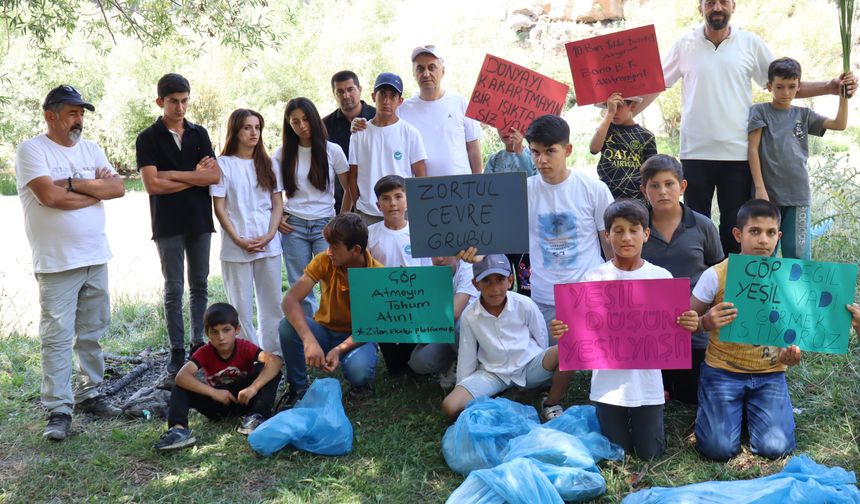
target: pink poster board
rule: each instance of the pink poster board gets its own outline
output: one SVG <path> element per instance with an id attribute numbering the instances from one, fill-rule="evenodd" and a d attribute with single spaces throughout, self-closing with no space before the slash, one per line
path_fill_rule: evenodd
<path id="1" fill-rule="evenodd" d="M 691 365 L 691 334 L 676 323 L 677 316 L 690 309 L 690 286 L 688 278 L 585 282 L 555 285 L 556 318 L 566 323 L 569 329 L 559 342 L 560 370 L 625 369 L 689 369 Z"/>
<path id="2" fill-rule="evenodd" d="M 641 27 L 568 43 L 565 46 L 568 55 L 575 91 L 577 105 L 586 105 L 605 102 L 612 93 L 620 92 L 624 98 L 665 91 L 664 79 L 655 29 L 653 25 Z"/>

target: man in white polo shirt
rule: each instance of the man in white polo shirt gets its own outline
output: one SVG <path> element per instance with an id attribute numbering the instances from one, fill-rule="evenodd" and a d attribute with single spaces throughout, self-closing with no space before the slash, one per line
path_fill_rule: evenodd
<path id="1" fill-rule="evenodd" d="M 93 105 L 85 101 L 74 87 L 62 85 L 49 92 L 43 104 L 44 116 L 48 132 L 21 143 L 17 148 L 15 164 L 18 193 L 23 207 L 26 233 L 31 246 L 35 276 L 39 285 L 41 358 L 42 370 L 41 400 L 50 415 L 43 436 L 56 442 L 65 439 L 70 429 L 72 411 L 76 404 L 80 410 L 104 417 L 114 417 L 121 414 L 121 410 L 109 404 L 96 388 L 103 382 L 104 362 L 99 340 L 109 326 L 110 314 L 107 261 L 112 257 L 104 231 L 105 215 L 102 201 L 124 196 L 124 182 L 111 167 L 101 148 L 93 142 L 81 139 L 85 109 L 94 112 Z M 72 381 L 73 352 L 77 358 L 77 387 L 73 392 Z"/>
<path id="2" fill-rule="evenodd" d="M 419 87 L 419 93 L 405 100 L 399 110 L 400 117 L 417 128 L 420 133 L 428 155 L 426 162 L 426 176 L 456 175 L 482 172 L 483 167 L 480 147 L 481 129 L 478 122 L 465 117 L 467 102 L 465 98 L 444 90 L 441 84 L 445 71 L 444 61 L 435 45 L 418 46 L 412 51 L 413 74 Z"/>
<path id="3" fill-rule="evenodd" d="M 739 252 L 739 245 L 731 235 L 739 207 L 751 197 L 752 180 L 748 162 L 748 115 L 752 100 L 751 80 L 764 88 L 767 83 L 767 67 L 774 57 L 761 38 L 728 23 L 735 9 L 735 0 L 699 0 L 699 10 L 704 19 L 704 25 L 693 29 L 676 41 L 662 61 L 665 84 L 670 87 L 681 78 L 683 87 L 680 135 L 680 157 L 688 184 L 684 203 L 697 212 L 710 216 L 713 195 L 716 188 L 720 215 L 720 237 L 725 254 Z M 798 98 L 840 93 L 839 78 L 828 81 L 814 82 L 804 81 L 797 94 Z M 645 96 L 640 111 L 658 95 Z M 848 91 L 853 94 L 856 84 L 852 83 Z"/>

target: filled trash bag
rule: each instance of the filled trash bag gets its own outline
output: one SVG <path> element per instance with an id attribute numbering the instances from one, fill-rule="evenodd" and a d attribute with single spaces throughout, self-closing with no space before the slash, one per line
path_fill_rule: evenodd
<path id="1" fill-rule="evenodd" d="M 623 448 L 609 441 L 606 437 L 602 435 L 594 406 L 588 405 L 570 406 L 562 415 L 544 424 L 544 427 L 558 430 L 577 437 L 588 449 L 595 462 L 603 460 L 621 460 L 624 455 Z"/>
<path id="2" fill-rule="evenodd" d="M 566 501 L 579 501 L 591 499 L 604 493 L 606 488 L 605 481 L 599 472 L 594 460 L 585 444 L 576 437 L 560 431 L 543 427 L 535 427 L 528 433 L 514 439 L 509 442 L 504 462 L 512 461 L 518 458 L 528 458 L 534 462 L 535 469 L 539 470 L 551 482 L 562 499 Z"/>
<path id="3" fill-rule="evenodd" d="M 814 462 L 804 454 L 791 459 L 780 473 L 752 480 L 730 481 L 712 481 L 673 488 L 657 487 L 636 492 L 627 496 L 621 503 L 625 504 L 690 504 L 697 503 L 722 504 L 860 504 L 860 492 L 857 488 L 855 474 L 840 467 L 828 467 Z"/>
<path id="4" fill-rule="evenodd" d="M 345 413 L 341 400 L 341 387 L 339 381 L 333 378 L 315 379 L 304 396 L 293 408 L 281 412 L 265 421 L 248 436 L 248 440 L 253 450 L 264 456 L 270 456 L 289 444 L 298 449 L 321 455 L 343 455 L 351 452 L 353 439 L 353 428 Z"/>
<path id="5" fill-rule="evenodd" d="M 473 471 L 462 484 L 448 497 L 447 504 L 563 504 L 562 498 L 549 480 L 530 459 L 518 458 L 490 469 L 482 469 Z"/>
<path id="6" fill-rule="evenodd" d="M 535 408 L 502 398 L 479 397 L 470 401 L 465 410 L 461 412 L 456 422 L 447 429 L 442 440 L 442 452 L 448 466 L 454 471 L 463 475 L 467 475 L 474 470 L 494 467 L 502 462 L 508 442 L 512 439 L 526 433 L 540 422 Z"/>

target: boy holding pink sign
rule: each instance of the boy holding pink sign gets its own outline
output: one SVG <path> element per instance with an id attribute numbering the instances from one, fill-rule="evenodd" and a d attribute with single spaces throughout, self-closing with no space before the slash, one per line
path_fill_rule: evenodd
<path id="1" fill-rule="evenodd" d="M 661 373 L 660 369 L 594 369 L 592 373 L 590 399 L 596 403 L 596 410 L 602 433 L 610 440 L 641 459 L 651 459 L 662 455 L 665 449 L 663 421 L 664 397 Z M 614 258 L 588 271 L 582 281 L 633 280 L 673 278 L 670 272 L 641 259 L 642 246 L 648 239 L 650 234 L 648 212 L 644 205 L 635 200 L 623 199 L 611 204 L 604 213 L 605 236 L 612 246 Z M 691 333 L 698 327 L 697 313 L 690 309 L 679 315 L 676 320 L 678 325 Z M 558 340 L 564 337 L 569 328 L 563 320 L 552 320 L 550 326 L 551 335 Z M 565 389 L 558 390 L 555 380 L 545 403 L 553 404 L 561 399 Z"/>

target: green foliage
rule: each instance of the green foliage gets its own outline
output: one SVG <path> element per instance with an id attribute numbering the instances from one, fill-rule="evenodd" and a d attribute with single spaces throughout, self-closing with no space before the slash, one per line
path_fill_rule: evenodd
<path id="1" fill-rule="evenodd" d="M 860 234 L 860 168 L 853 164 L 850 154 L 838 154 L 827 151 L 826 155 L 810 162 L 810 176 L 813 196 L 812 217 L 812 226 L 825 225 L 829 222 L 830 227 L 824 235 L 813 242 L 813 255 L 816 260 L 856 263 L 860 262 L 860 242 L 857 238 Z"/>
<path id="2" fill-rule="evenodd" d="M 209 0 L 205 2 L 146 0 L 129 1 L 105 0 L 94 2 L 83 0 L 5 0 L 0 15 L 0 22 L 5 27 L 7 38 L 26 37 L 31 47 L 47 58 L 63 57 L 62 42 L 80 36 L 103 53 L 108 53 L 120 36 L 134 38 L 147 47 L 155 47 L 165 44 L 193 44 L 201 40 L 216 39 L 223 45 L 245 52 L 251 49 L 277 44 L 281 37 L 280 33 L 267 19 L 267 0 Z"/>

